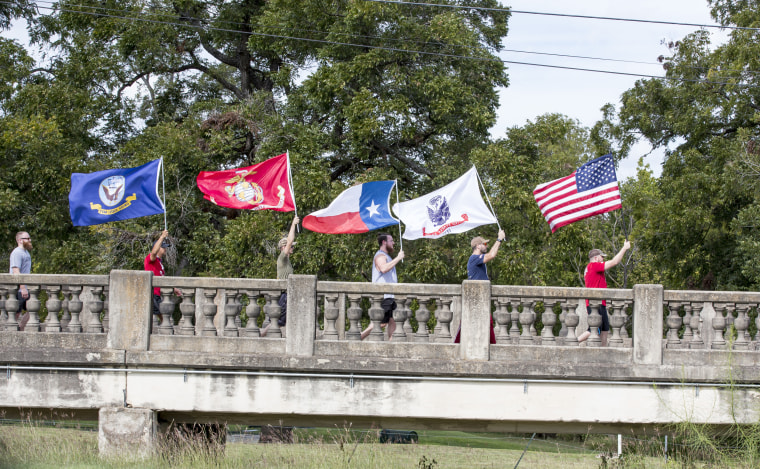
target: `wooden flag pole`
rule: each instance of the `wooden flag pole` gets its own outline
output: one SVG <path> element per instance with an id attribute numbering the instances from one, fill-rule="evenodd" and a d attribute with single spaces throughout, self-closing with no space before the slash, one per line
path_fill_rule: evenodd
<path id="1" fill-rule="evenodd" d="M 399 235 L 400 251 L 403 251 L 403 240 L 401 232 L 401 221 L 399 217 L 398 229 L 399 227 Z M 400 202 L 399 199 L 398 191 L 397 178 L 394 182 L 395 190 L 397 198 L 397 204 Z M 403 263 L 404 259 L 402 257 L 401 262 Z"/>
<path id="2" fill-rule="evenodd" d="M 479 183 L 482 188 L 487 200 L 492 214 L 496 220 L 498 228 L 501 232 L 501 227 L 497 217 L 493 208 L 491 204 L 490 199 L 488 195 L 488 193 L 481 179 L 477 170 L 476 168 L 476 173 Z"/>

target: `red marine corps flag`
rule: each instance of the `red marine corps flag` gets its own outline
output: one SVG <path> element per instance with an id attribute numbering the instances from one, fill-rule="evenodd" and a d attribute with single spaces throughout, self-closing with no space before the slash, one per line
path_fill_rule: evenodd
<path id="1" fill-rule="evenodd" d="M 197 177 L 197 185 L 204 194 L 204 198 L 219 206 L 241 209 L 256 210 L 295 211 L 295 205 L 290 178 L 289 158 L 287 154 L 283 154 L 254 165 L 242 168 L 218 171 L 203 171 Z"/>

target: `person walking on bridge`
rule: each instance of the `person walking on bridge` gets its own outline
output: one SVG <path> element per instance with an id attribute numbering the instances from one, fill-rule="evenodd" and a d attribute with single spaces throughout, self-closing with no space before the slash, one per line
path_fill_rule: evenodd
<path id="1" fill-rule="evenodd" d="M 468 260 L 467 268 L 468 274 L 468 280 L 483 280 L 490 281 L 487 271 L 486 264 L 495 258 L 501 245 L 505 240 L 505 231 L 500 229 L 493 247 L 489 251 L 488 246 L 489 240 L 479 236 L 475 237 L 471 241 L 472 254 Z M 490 319 L 490 344 L 496 344 L 495 335 L 493 329 L 493 318 Z M 460 343 L 461 323 L 454 340 L 454 343 Z"/>
<path id="2" fill-rule="evenodd" d="M 393 238 L 390 234 L 383 233 L 377 236 L 377 240 L 379 247 L 373 258 L 372 269 L 372 283 L 397 283 L 396 265 L 404 258 L 404 253 L 402 249 L 394 259 L 391 255 L 395 249 L 395 244 Z M 385 315 L 381 323 L 381 327 L 387 327 L 388 333 L 388 340 L 391 340 L 393 334 L 396 328 L 396 323 L 392 316 L 397 304 L 392 294 L 384 294 L 384 300 L 380 303 Z M 374 325 L 371 322 L 368 327 L 361 333 L 361 340 L 365 339 L 373 329 Z"/>
<path id="3" fill-rule="evenodd" d="M 294 252 L 296 227 L 300 221 L 299 217 L 295 216 L 292 221 L 289 231 L 288 236 L 280 239 L 278 243 L 279 253 L 276 266 L 277 270 L 277 280 L 286 280 L 293 272 L 293 268 L 290 259 L 290 255 Z M 286 326 L 287 304 L 287 290 L 281 293 L 278 303 L 281 309 L 281 314 L 278 320 L 278 325 L 282 328 Z M 260 336 L 265 337 L 271 324 L 271 321 L 266 327 L 260 330 Z"/>
<path id="4" fill-rule="evenodd" d="M 586 288 L 607 288 L 605 272 L 620 263 L 625 253 L 630 247 L 630 242 L 625 240 L 623 247 L 613 258 L 608 261 L 604 261 L 605 254 L 599 249 L 592 249 L 589 253 L 589 262 L 584 272 L 584 282 Z M 610 328 L 608 313 L 606 307 L 606 301 L 603 300 L 598 313 L 602 316 L 601 335 L 601 346 L 606 346 Z M 590 329 L 578 337 L 579 343 L 588 339 L 591 336 Z M 587 314 L 591 314 L 591 308 L 589 305 L 589 300 L 586 300 Z"/>
<path id="5" fill-rule="evenodd" d="M 18 246 L 10 253 L 10 268 L 9 273 L 14 274 L 30 274 L 32 261 L 30 252 L 32 248 L 32 243 L 30 235 L 26 232 L 21 231 L 17 233 L 15 238 Z M 29 321 L 29 314 L 26 308 L 26 302 L 29 297 L 29 293 L 26 285 L 19 285 L 17 292 L 17 297 L 19 304 L 16 314 L 16 319 L 19 324 L 19 330 L 23 331 L 27 322 Z M 23 310 L 25 313 L 20 319 L 19 316 Z"/>
<path id="6" fill-rule="evenodd" d="M 164 276 L 165 272 L 162 260 L 166 253 L 167 248 L 171 246 L 167 238 L 169 234 L 167 230 L 164 230 L 154 244 L 150 252 L 144 259 L 144 270 L 153 272 L 153 276 Z M 159 306 L 161 302 L 161 293 L 159 287 L 154 287 L 153 292 L 153 314 L 160 318 L 160 311 Z M 175 288 L 174 292 L 177 297 L 181 296 L 181 291 Z"/>

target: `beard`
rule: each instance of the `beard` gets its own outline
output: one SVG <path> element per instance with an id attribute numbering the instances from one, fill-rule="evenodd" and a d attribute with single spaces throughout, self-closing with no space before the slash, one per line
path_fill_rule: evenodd
<path id="1" fill-rule="evenodd" d="M 30 241 L 23 241 L 23 248 L 28 251 L 32 250 L 32 242 Z"/>
<path id="2" fill-rule="evenodd" d="M 386 245 L 386 250 L 389 255 L 395 251 L 395 247 L 394 246 L 390 246 Z"/>

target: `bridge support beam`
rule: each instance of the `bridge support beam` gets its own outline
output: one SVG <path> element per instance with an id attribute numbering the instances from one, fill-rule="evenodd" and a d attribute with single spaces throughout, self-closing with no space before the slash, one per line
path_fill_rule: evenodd
<path id="1" fill-rule="evenodd" d="M 150 409 L 115 407 L 101 408 L 99 412 L 99 420 L 98 443 L 100 454 L 104 456 L 132 459 L 145 459 L 154 453 L 156 444 L 156 412 Z"/>

